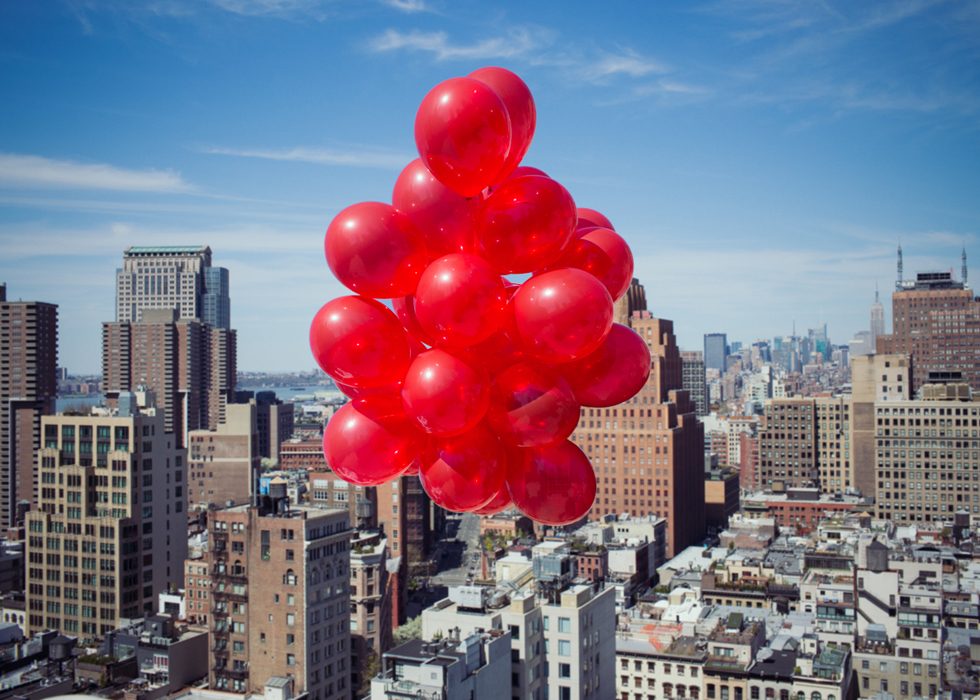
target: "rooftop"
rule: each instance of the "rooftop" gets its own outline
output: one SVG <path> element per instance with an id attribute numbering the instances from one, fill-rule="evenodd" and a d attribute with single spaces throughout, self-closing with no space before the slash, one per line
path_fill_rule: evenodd
<path id="1" fill-rule="evenodd" d="M 204 253 L 211 253 L 209 246 L 197 246 L 132 246 L 124 250 L 124 255 L 174 255 Z"/>

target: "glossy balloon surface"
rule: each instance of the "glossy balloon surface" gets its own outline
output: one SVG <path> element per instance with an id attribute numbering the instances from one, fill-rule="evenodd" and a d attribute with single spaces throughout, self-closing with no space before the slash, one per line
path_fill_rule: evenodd
<path id="1" fill-rule="evenodd" d="M 444 185 L 430 173 L 420 159 L 414 159 L 401 173 L 395 183 L 392 198 L 393 207 L 406 215 L 424 237 L 429 254 L 434 258 L 450 253 L 469 252 L 473 246 L 473 229 L 478 202 L 460 195 Z"/>
<path id="2" fill-rule="evenodd" d="M 580 207 L 577 209 L 578 225 L 580 228 L 587 227 L 603 227 L 615 230 L 610 220 L 603 214 L 591 208 Z"/>
<path id="3" fill-rule="evenodd" d="M 392 312 L 378 301 L 358 296 L 345 296 L 330 301 L 319 310 L 312 322 L 309 337 L 311 351 L 319 366 L 337 382 L 360 388 L 388 385 L 402 380 L 411 360 L 411 350 L 408 336 Z"/>
<path id="4" fill-rule="evenodd" d="M 573 433 L 579 419 L 580 407 L 569 385 L 562 376 L 542 366 L 525 362 L 514 365 L 501 372 L 492 380 L 488 421 L 501 438 L 508 444 L 523 447 L 546 444 L 555 440 L 563 440 Z"/>
<path id="5" fill-rule="evenodd" d="M 403 424 L 409 421 L 401 399 L 402 382 L 398 381 L 394 384 L 370 388 L 359 388 L 335 382 L 338 389 L 351 399 L 351 404 L 360 412 L 369 418 L 383 424 Z"/>
<path id="6" fill-rule="evenodd" d="M 590 273 L 602 282 L 614 300 L 619 299 L 628 289 L 633 277 L 634 262 L 631 250 L 625 240 L 611 229 L 598 227 L 585 230 L 579 230 L 553 266 L 554 268 L 569 267 L 580 269 Z"/>
<path id="7" fill-rule="evenodd" d="M 497 177 L 498 182 L 508 176 L 520 163 L 531 144 L 536 124 L 536 110 L 531 91 L 521 78 L 509 70 L 498 67 L 485 67 L 470 73 L 468 77 L 484 82 L 494 90 L 504 103 L 511 121 L 512 133 L 511 143 L 506 160 Z"/>
<path id="8" fill-rule="evenodd" d="M 416 317 L 426 337 L 432 338 L 436 345 L 451 347 L 465 347 L 485 340 L 498 330 L 504 322 L 508 298 L 503 279 L 479 256 L 468 254 L 451 254 L 435 260 L 424 272 L 417 287 L 414 307 Z"/>
<path id="9" fill-rule="evenodd" d="M 480 515 L 491 515 L 499 513 L 505 510 L 513 505 L 507 485 L 504 483 L 493 498 L 484 506 L 473 511 Z"/>
<path id="10" fill-rule="evenodd" d="M 481 254 L 500 274 L 530 273 L 554 263 L 574 232 L 576 221 L 575 206 L 571 196 L 561 184 L 552 179 L 538 176 L 525 176 L 503 182 L 484 203 L 478 226 L 477 243 Z"/>
<path id="11" fill-rule="evenodd" d="M 452 78 L 439 84 L 425 96 L 416 115 L 415 126 L 415 140 L 422 162 L 438 180 L 458 194 L 467 197 L 475 196 L 495 181 L 506 163 L 511 144 L 511 122 L 503 102 L 493 89 L 483 82 L 469 78 Z"/>
<path id="12" fill-rule="evenodd" d="M 586 515 L 594 502 L 596 494 L 596 480 L 592 465 L 581 449 L 569 441 L 564 440 L 537 447 L 518 450 L 510 455 L 507 481 L 514 504 L 533 520 L 550 525 L 567 525 L 578 521 Z"/>
<path id="13" fill-rule="evenodd" d="M 496 437 L 482 425 L 459 436 L 438 441 L 431 449 L 420 470 L 420 477 L 426 492 L 435 503 L 448 510 L 456 512 L 472 511 L 488 505 L 504 486 L 506 475 L 506 454 Z"/>
<path id="14" fill-rule="evenodd" d="M 378 298 L 391 298 L 412 293 L 422 272 L 428 263 L 429 256 L 422 235 L 406 216 L 387 204 L 375 202 L 364 202 L 347 207 L 332 220 L 326 232 L 324 244 L 327 262 L 334 275 L 348 288 L 360 294 Z"/>
<path id="15" fill-rule="evenodd" d="M 406 375 L 402 393 L 406 413 L 415 419 L 425 432 L 439 436 L 448 436 L 463 433 L 475 427 L 485 416 L 489 401 L 489 386 L 486 372 L 441 349 L 435 348 L 422 353 L 413 360 Z"/>
<path id="16" fill-rule="evenodd" d="M 341 407 L 326 425 L 323 437 L 323 452 L 327 463 L 337 476 L 351 483 L 364 486 L 381 484 L 399 475 L 418 457 L 422 445 L 419 436 L 407 426 L 400 430 L 384 425 L 365 416 L 349 403 Z"/>
<path id="17" fill-rule="evenodd" d="M 643 388 L 651 372 L 651 354 L 647 343 L 635 331 L 621 324 L 613 324 L 609 334 L 595 351 L 579 359 L 558 367 L 558 371 L 568 380 L 575 396 L 583 406 L 606 407 L 617 405 L 631 398 Z"/>
<path id="18" fill-rule="evenodd" d="M 419 324 L 415 310 L 414 294 L 403 297 L 397 297 L 392 300 L 392 308 L 399 321 L 410 337 L 419 343 L 424 343 L 430 346 L 434 344 Z"/>
<path id="19" fill-rule="evenodd" d="M 612 325 L 613 311 L 612 299 L 603 284 L 589 273 L 573 268 L 564 268 L 543 273 L 524 282 L 515 294 L 512 301 L 516 328 L 521 342 L 528 352 L 546 362 L 565 362 L 590 353 L 602 342 Z"/>

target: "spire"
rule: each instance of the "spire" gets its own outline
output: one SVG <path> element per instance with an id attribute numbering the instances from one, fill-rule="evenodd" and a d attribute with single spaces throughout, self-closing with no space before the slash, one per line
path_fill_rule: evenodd
<path id="1" fill-rule="evenodd" d="M 967 260 L 967 256 L 966 251 L 964 246 L 962 250 L 961 257 L 962 268 L 961 273 L 961 280 L 964 286 L 967 286 L 968 278 Z"/>
<path id="2" fill-rule="evenodd" d="M 897 250 L 897 281 L 896 288 L 901 290 L 903 279 L 903 259 L 902 248 L 900 243 Z"/>
<path id="3" fill-rule="evenodd" d="M 879 295 L 878 284 L 876 280 L 875 285 L 875 304 L 881 303 L 879 301 Z"/>

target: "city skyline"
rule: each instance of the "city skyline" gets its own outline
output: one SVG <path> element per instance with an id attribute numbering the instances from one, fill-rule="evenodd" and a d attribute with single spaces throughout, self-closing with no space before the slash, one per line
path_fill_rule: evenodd
<path id="1" fill-rule="evenodd" d="M 122 250 L 132 245 L 210 245 L 217 265 L 228 268 L 243 370 L 302 370 L 314 366 L 305 343 L 309 320 L 323 302 L 347 292 L 328 276 L 322 258 L 322 231 L 344 203 L 388 199 L 397 172 L 415 155 L 409 123 L 426 91 L 441 80 L 489 64 L 505 65 L 525 77 L 538 103 L 538 132 L 527 159 L 570 186 L 580 204 L 605 211 L 630 243 L 655 316 L 674 320 L 681 349 L 700 349 L 704 333 L 721 332 L 744 342 L 828 323 L 833 342 L 844 343 L 867 326 L 876 283 L 886 298 L 895 278 L 895 247 L 902 243 L 907 278 L 917 271 L 958 269 L 961 246 L 975 260 L 980 211 L 977 131 L 980 16 L 975 4 L 892 3 L 875 7 L 738 4 L 630 8 L 630 12 L 555 13 L 550 6 L 505 5 L 488 14 L 481 6 L 415 1 L 360 4 L 242 1 L 205 4 L 162 3 L 135 9 L 119 3 L 9 4 L 1 9 L 0 93 L 11 107 L 0 116 L 0 276 L 16 297 L 59 304 L 62 364 L 78 374 L 98 372 L 101 322 L 114 317 L 112 280 Z"/>

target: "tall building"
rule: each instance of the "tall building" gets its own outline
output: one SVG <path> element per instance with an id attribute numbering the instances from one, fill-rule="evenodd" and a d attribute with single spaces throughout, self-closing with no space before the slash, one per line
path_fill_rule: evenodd
<path id="1" fill-rule="evenodd" d="M 871 307 L 870 314 L 870 324 L 871 346 L 872 351 L 876 351 L 876 340 L 879 336 L 883 336 L 885 333 L 884 308 L 879 299 L 879 293 L 876 284 L 875 295 L 875 300 Z"/>
<path id="2" fill-rule="evenodd" d="M 808 398 L 772 399 L 766 403 L 759 433 L 759 467 L 758 480 L 761 487 L 779 489 L 794 486 L 804 486 L 818 483 L 815 401 Z"/>
<path id="3" fill-rule="evenodd" d="M 697 416 L 707 416 L 707 409 L 704 354 L 700 351 L 681 351 L 682 369 L 682 386 L 688 393 L 695 405 Z"/>
<path id="4" fill-rule="evenodd" d="M 188 507 L 193 510 L 207 510 L 209 505 L 224 506 L 228 504 L 240 505 L 248 503 L 256 491 L 256 484 L 261 467 L 257 421 L 257 408 L 254 403 L 228 404 L 226 420 L 218 424 L 216 430 L 196 430 L 188 432 Z"/>
<path id="5" fill-rule="evenodd" d="M 235 403 L 254 403 L 257 411 L 256 417 L 258 434 L 258 448 L 261 458 L 279 462 L 281 445 L 292 437 L 294 426 L 294 404 L 281 401 L 273 391 L 235 391 Z"/>
<path id="6" fill-rule="evenodd" d="M 852 488 L 853 473 L 851 467 L 851 417 L 852 403 L 851 396 L 819 396 L 814 399 L 816 420 L 817 464 L 818 479 L 821 491 L 825 493 L 843 493 Z"/>
<path id="7" fill-rule="evenodd" d="M 911 398 L 911 383 L 912 371 L 908 357 L 903 355 L 870 354 L 851 358 L 852 394 L 851 419 L 851 450 L 852 484 L 863 496 L 872 497 L 876 491 L 875 467 L 876 463 L 876 439 L 877 427 L 876 404 L 906 400 Z"/>
<path id="8" fill-rule="evenodd" d="M 346 700 L 350 698 L 350 635 L 349 546 L 351 534 L 345 511 L 289 506 L 282 493 L 265 499 L 258 506 L 246 505 L 211 512 L 209 519 L 209 561 L 212 604 L 208 620 L 211 645 L 209 687 L 241 693 L 262 693 L 267 680 L 275 676 L 289 676 L 294 679 L 296 693 L 323 700 Z"/>
<path id="9" fill-rule="evenodd" d="M 187 515 L 184 506 L 184 450 L 177 447 L 175 436 L 165 430 L 163 417 L 147 395 L 121 395 L 118 409 L 106 415 L 55 415 L 42 418 L 43 443 L 38 455 L 39 489 L 36 507 L 27 514 L 28 634 L 52 629 L 87 640 L 97 639 L 119 626 L 121 618 L 139 618 L 156 610 L 157 596 L 172 586 L 182 586 L 187 548 Z"/>
<path id="10" fill-rule="evenodd" d="M 726 362 L 728 353 L 727 336 L 723 333 L 712 333 L 704 335 L 704 364 L 706 369 L 715 369 L 724 374 L 726 367 Z"/>
<path id="11" fill-rule="evenodd" d="M 18 523 L 18 503 L 34 503 L 36 489 L 35 454 L 40 445 L 41 416 L 54 412 L 57 393 L 57 306 L 49 303 L 30 301 L 7 301 L 5 284 L 0 284 L 0 524 L 10 527 Z"/>
<path id="12" fill-rule="evenodd" d="M 912 385 L 913 395 L 924 383 L 962 379 L 974 389 L 980 391 L 980 299 L 975 298 L 971 289 L 964 282 L 953 280 L 951 272 L 918 273 L 915 280 L 901 281 L 892 298 L 893 333 L 877 338 L 876 352 L 883 354 L 901 354 L 910 356 L 913 368 Z"/>
<path id="13" fill-rule="evenodd" d="M 211 267 L 211 251 L 209 247 L 160 246 L 156 247 L 132 247 L 124 250 L 123 267 L 116 271 L 116 320 L 103 324 L 103 390 L 111 403 L 119 392 L 144 387 L 154 390 L 165 413 L 168 428 L 178 434 L 181 446 L 186 446 L 187 432 L 197 429 L 214 429 L 225 418 L 226 406 L 232 399 L 236 379 L 237 341 L 236 332 L 230 328 L 230 301 L 227 269 Z"/>
<path id="14" fill-rule="evenodd" d="M 354 485 L 338 477 L 323 464 L 322 450 L 318 453 L 319 460 L 316 466 L 318 471 L 309 471 L 307 476 L 308 484 L 308 495 L 311 505 L 326 508 L 347 509 L 350 525 L 359 530 L 372 530 L 378 526 L 377 499 L 377 487 Z"/>
<path id="15" fill-rule="evenodd" d="M 211 250 L 208 246 L 165 246 L 137 247 L 126 248 L 123 255 L 123 266 L 116 271 L 116 321 L 134 323 L 142 320 L 145 309 L 176 309 L 178 320 L 197 320 L 216 328 L 230 329 L 230 302 L 228 269 L 212 267 Z"/>
<path id="16" fill-rule="evenodd" d="M 674 339 L 672 321 L 654 318 L 644 309 L 634 309 L 629 317 L 616 319 L 629 324 L 649 345 L 652 357 L 652 369 L 649 380 L 637 395 L 628 401 L 610 408 L 583 408 L 580 422 L 572 438 L 588 455 L 596 471 L 597 497 L 589 517 L 596 520 L 609 513 L 658 514 L 668 521 L 668 555 L 672 556 L 684 548 L 701 540 L 705 531 L 704 500 L 704 428 L 695 414 L 695 408 L 682 383 L 682 361 Z M 642 286 L 634 279 L 635 299 L 643 299 Z"/>
<path id="17" fill-rule="evenodd" d="M 351 688 L 356 692 L 370 683 L 370 678 L 366 677 L 373 664 L 392 645 L 391 582 L 395 575 L 389 571 L 386 539 L 377 531 L 356 533 L 351 545 L 350 572 L 351 597 L 350 614 L 351 648 Z"/>
<path id="18" fill-rule="evenodd" d="M 877 430 L 874 444 L 877 457 L 875 471 L 877 516 L 897 523 L 951 522 L 958 511 L 964 510 L 976 517 L 980 509 L 980 441 L 973 426 L 980 420 L 980 400 L 973 398 L 971 389 L 965 384 L 924 385 L 921 399 L 875 403 L 875 412 Z"/>

